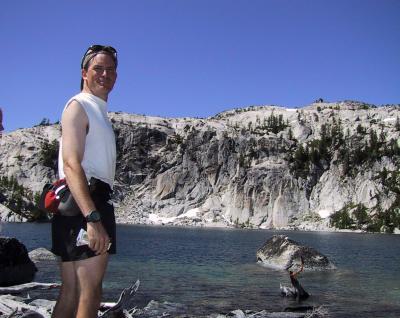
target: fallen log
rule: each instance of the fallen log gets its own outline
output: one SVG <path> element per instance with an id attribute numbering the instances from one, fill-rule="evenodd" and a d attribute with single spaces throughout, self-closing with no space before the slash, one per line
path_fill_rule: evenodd
<path id="1" fill-rule="evenodd" d="M 8 317 L 21 317 L 28 313 L 32 314 L 36 313 L 36 317 L 50 318 L 54 305 L 51 301 L 39 300 L 35 300 L 29 303 L 24 303 L 30 299 L 26 299 L 11 295 L 13 294 L 17 294 L 35 289 L 51 289 L 60 287 L 60 284 L 52 283 L 39 283 L 35 282 L 7 287 L 0 287 L 0 294 L 7 294 L 5 295 L 0 295 L 0 316 L 5 315 Z M 140 281 L 138 279 L 133 285 L 123 290 L 116 303 L 103 303 L 101 308 L 107 308 L 103 313 L 99 312 L 100 316 L 98 316 L 104 318 L 121 317 L 131 317 L 131 314 L 137 310 L 133 306 L 133 297 L 137 291 L 140 285 Z"/>
<path id="2" fill-rule="evenodd" d="M 6 295 L 0 295 L 0 313 L 7 317 L 11 317 L 15 318 L 19 317 L 33 317 L 50 318 L 51 316 L 51 311 L 47 308 L 41 308 L 34 305 L 29 304 L 25 304 L 22 299 L 14 298 L 16 296 Z M 28 312 L 30 315 L 28 316 Z"/>
<path id="3" fill-rule="evenodd" d="M 56 288 L 60 287 L 60 284 L 54 283 L 44 283 L 33 282 L 29 283 L 17 285 L 6 287 L 0 287 L 0 294 L 11 294 L 13 295 L 36 289 L 40 289 L 43 290 Z"/>

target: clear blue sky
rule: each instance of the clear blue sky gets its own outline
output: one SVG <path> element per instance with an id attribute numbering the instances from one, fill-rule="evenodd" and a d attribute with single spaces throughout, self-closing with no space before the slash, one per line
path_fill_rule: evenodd
<path id="1" fill-rule="evenodd" d="M 38 124 L 43 118 L 49 118 L 51 122 L 57 121 L 67 99 L 79 91 L 81 56 L 90 44 L 108 44 L 117 48 L 119 55 L 118 80 L 109 100 L 110 110 L 169 117 L 206 117 L 228 109 L 253 105 L 273 104 L 291 107 L 302 107 L 321 97 L 329 101 L 352 99 L 378 105 L 400 103 L 400 0 L 145 0 L 140 1 L 16 0 L 3 0 L 0 4 L 0 63 L 1 67 L 0 88 L 0 106 L 4 109 L 5 129 L 9 131 Z"/>

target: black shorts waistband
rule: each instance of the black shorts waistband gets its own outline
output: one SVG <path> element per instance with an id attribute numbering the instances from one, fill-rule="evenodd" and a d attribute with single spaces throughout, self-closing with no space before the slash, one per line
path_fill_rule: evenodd
<path id="1" fill-rule="evenodd" d="M 93 194 L 101 196 L 106 196 L 110 197 L 113 191 L 112 190 L 109 184 L 98 179 L 92 177 L 89 182 L 89 189 L 91 194 Z"/>

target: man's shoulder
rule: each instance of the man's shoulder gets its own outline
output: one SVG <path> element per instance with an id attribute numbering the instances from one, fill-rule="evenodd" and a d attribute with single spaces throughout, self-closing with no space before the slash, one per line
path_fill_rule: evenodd
<path id="1" fill-rule="evenodd" d="M 89 100 L 87 95 L 89 95 L 81 92 L 73 96 L 69 99 L 68 103 L 72 103 L 70 102 L 75 101 L 81 104 L 85 101 Z"/>
<path id="2" fill-rule="evenodd" d="M 66 104 L 66 108 L 72 103 L 80 105 L 82 110 L 86 112 L 92 108 L 96 108 L 97 106 L 97 101 L 93 99 L 93 95 L 87 93 L 81 92 L 77 94 L 70 98 Z"/>

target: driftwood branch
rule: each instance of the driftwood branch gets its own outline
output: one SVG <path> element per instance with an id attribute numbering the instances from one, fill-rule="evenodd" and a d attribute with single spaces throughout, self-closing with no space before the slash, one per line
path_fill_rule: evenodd
<path id="1" fill-rule="evenodd" d="M 0 294 L 19 294 L 28 291 L 36 289 L 43 289 L 41 290 L 47 289 L 51 289 L 60 287 L 60 284 L 54 283 L 44 283 L 32 282 L 30 283 L 29 283 L 17 285 L 6 287 L 0 287 Z"/>
<path id="2" fill-rule="evenodd" d="M 115 316 L 113 314 L 127 311 L 131 311 L 132 309 L 132 299 L 137 291 L 140 285 L 140 280 L 137 280 L 133 285 L 123 290 L 117 302 L 117 303 L 110 308 L 105 311 L 100 317 L 103 318 L 110 318 Z"/>

